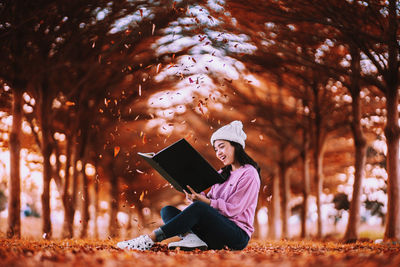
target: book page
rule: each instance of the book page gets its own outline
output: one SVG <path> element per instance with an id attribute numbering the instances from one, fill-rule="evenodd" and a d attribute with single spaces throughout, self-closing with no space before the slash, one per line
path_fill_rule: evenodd
<path id="1" fill-rule="evenodd" d="M 156 154 L 153 152 L 146 153 L 140 152 L 138 152 L 138 154 L 145 157 L 151 158 Z"/>

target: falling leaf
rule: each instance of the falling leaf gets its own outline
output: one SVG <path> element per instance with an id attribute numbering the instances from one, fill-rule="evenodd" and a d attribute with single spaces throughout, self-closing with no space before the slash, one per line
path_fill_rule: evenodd
<path id="1" fill-rule="evenodd" d="M 66 101 L 65 105 L 66 103 L 66 106 L 75 106 L 75 103 L 70 101 Z"/>
<path id="2" fill-rule="evenodd" d="M 262 141 L 264 138 L 262 134 L 260 134 L 259 137 L 260 140 Z"/>
<path id="3" fill-rule="evenodd" d="M 144 172 L 138 169 L 136 169 L 137 172 L 141 174 L 145 173 Z"/>
<path id="4" fill-rule="evenodd" d="M 255 119 L 251 120 L 251 122 L 253 123 L 257 120 Z"/>
<path id="5" fill-rule="evenodd" d="M 160 70 L 162 65 L 160 62 L 158 65 L 157 63 L 156 72 L 157 73 L 159 73 Z"/>
<path id="6" fill-rule="evenodd" d="M 120 148 L 121 147 L 118 146 L 114 147 L 114 156 L 115 158 L 118 154 L 120 150 Z"/>
<path id="7" fill-rule="evenodd" d="M 192 83 L 194 82 L 189 76 L 189 82 Z"/>
<path id="8" fill-rule="evenodd" d="M 197 62 L 193 57 L 191 58 L 193 62 L 197 63 Z"/>
<path id="9" fill-rule="evenodd" d="M 143 190 L 139 198 L 139 201 L 142 202 L 144 197 L 144 192 Z"/>
<path id="10" fill-rule="evenodd" d="M 152 27 L 152 35 L 154 35 L 155 27 L 157 25 L 153 24 Z"/>
<path id="11" fill-rule="evenodd" d="M 141 84 L 139 84 L 139 86 L 138 93 L 140 97 L 142 92 Z"/>

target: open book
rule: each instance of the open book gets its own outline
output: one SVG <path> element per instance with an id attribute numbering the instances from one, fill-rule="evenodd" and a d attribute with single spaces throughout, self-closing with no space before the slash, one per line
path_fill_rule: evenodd
<path id="1" fill-rule="evenodd" d="M 186 185 L 188 185 L 198 193 L 217 183 L 223 182 L 224 180 L 220 174 L 206 161 L 201 154 L 197 151 L 183 138 L 169 146 L 156 153 L 137 153 L 146 161 L 165 179 L 175 188 L 179 191 L 183 192 L 183 190 L 190 192 Z"/>

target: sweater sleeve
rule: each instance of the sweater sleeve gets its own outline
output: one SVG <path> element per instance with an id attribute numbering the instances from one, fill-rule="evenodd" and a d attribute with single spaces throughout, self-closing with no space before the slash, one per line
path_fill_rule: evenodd
<path id="1" fill-rule="evenodd" d="M 260 184 L 260 179 L 259 181 L 258 175 L 254 169 L 255 172 L 251 171 L 247 171 L 239 178 L 236 190 L 225 200 L 220 198 L 216 199 L 211 199 L 211 206 L 219 211 L 223 215 L 229 218 L 236 216 L 240 214 L 246 210 L 251 204 L 257 201 Z"/>

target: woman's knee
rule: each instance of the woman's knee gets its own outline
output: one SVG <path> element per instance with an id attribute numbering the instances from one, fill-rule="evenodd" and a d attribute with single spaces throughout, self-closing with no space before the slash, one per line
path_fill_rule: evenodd
<path id="1" fill-rule="evenodd" d="M 174 216 L 180 212 L 180 210 L 173 206 L 167 205 L 169 206 L 164 206 L 161 210 L 160 212 L 161 216 L 163 219 L 169 217 Z"/>
<path id="2" fill-rule="evenodd" d="M 192 203 L 188 208 L 194 209 L 197 210 L 202 210 L 200 211 L 208 209 L 210 206 L 207 204 L 201 201 L 196 201 Z"/>

